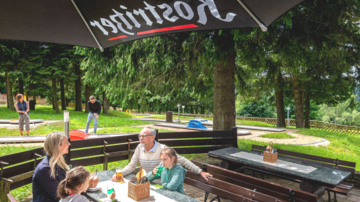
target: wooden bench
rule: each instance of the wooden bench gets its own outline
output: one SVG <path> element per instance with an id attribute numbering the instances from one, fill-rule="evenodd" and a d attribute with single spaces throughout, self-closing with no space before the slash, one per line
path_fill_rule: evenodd
<path id="1" fill-rule="evenodd" d="M 184 182 L 190 185 L 206 191 L 205 198 L 205 202 L 209 192 L 218 196 L 212 200 L 210 201 L 219 200 L 219 196 L 228 199 L 235 201 L 263 201 L 268 202 L 272 201 L 291 202 L 321 202 L 323 199 L 318 200 L 318 195 L 307 192 L 298 190 L 293 190 L 292 188 L 284 186 L 240 173 L 216 166 L 196 161 L 191 161 L 196 165 L 200 167 L 205 171 L 213 175 L 213 178 L 209 178 L 209 181 L 205 181 L 200 175 L 191 172 L 187 172 Z"/>
<path id="2" fill-rule="evenodd" d="M 337 159 L 333 159 L 329 158 L 306 154 L 278 149 L 278 157 L 303 162 L 309 164 L 326 167 L 338 170 L 350 172 L 354 175 L 355 171 L 356 163 L 354 162 L 345 161 Z M 337 186 L 333 188 L 329 187 L 325 187 L 326 191 L 327 189 L 329 201 L 331 201 L 330 191 L 331 192 L 333 192 L 335 201 L 337 200 L 336 197 L 337 192 L 338 194 L 347 195 L 349 192 L 354 186 L 354 184 L 349 183 L 342 181 L 342 182 L 337 185 Z M 266 148 L 265 146 L 253 145 L 252 146 L 252 151 L 259 152 L 263 152 Z M 301 180 L 293 180 L 300 183 L 301 183 Z"/>
<path id="3" fill-rule="evenodd" d="M 17 202 L 13 195 L 10 193 L 6 195 L 8 196 L 10 202 Z"/>

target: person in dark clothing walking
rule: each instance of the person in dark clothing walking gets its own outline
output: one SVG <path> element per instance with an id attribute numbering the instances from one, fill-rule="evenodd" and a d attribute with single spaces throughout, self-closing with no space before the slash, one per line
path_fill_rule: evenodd
<path id="1" fill-rule="evenodd" d="M 89 97 L 88 105 L 89 113 L 88 117 L 87 122 L 85 133 L 88 133 L 90 123 L 94 117 L 94 134 L 96 134 L 97 126 L 99 115 L 101 111 L 101 105 L 99 101 L 94 99 L 96 98 L 93 95 Z"/>

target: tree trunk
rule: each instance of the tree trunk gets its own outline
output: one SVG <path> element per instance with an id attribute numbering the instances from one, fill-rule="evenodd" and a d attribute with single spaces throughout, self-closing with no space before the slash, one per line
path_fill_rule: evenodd
<path id="1" fill-rule="evenodd" d="M 87 85 L 85 85 L 85 100 L 89 99 L 90 95 L 90 87 L 87 83 Z M 86 101 L 85 106 L 85 113 L 89 113 L 89 109 Z"/>
<path id="2" fill-rule="evenodd" d="M 305 96 L 305 128 L 310 128 L 310 96 L 308 91 L 306 89 Z"/>
<path id="3" fill-rule="evenodd" d="M 61 89 L 61 100 L 62 110 L 66 110 L 66 105 L 65 90 L 64 85 L 64 81 L 63 77 L 60 81 Z"/>
<path id="4" fill-rule="evenodd" d="M 19 94 L 23 94 L 24 96 L 24 87 L 23 89 L 24 83 L 23 81 L 20 77 L 18 80 L 19 90 Z"/>
<path id="5" fill-rule="evenodd" d="M 6 82 L 6 86 L 7 100 L 7 105 L 8 103 L 7 107 L 12 111 L 15 111 L 14 101 L 13 101 L 12 84 L 10 79 L 10 75 L 9 77 L 7 70 L 5 73 Z"/>
<path id="6" fill-rule="evenodd" d="M 283 92 L 280 90 L 276 89 L 275 91 L 276 97 L 276 101 L 277 117 L 277 127 L 286 127 L 285 119 L 285 115 L 283 99 Z"/>
<path id="7" fill-rule="evenodd" d="M 103 113 L 106 114 L 108 113 L 109 106 L 109 102 L 106 96 L 106 92 L 104 90 L 103 95 Z"/>
<path id="8" fill-rule="evenodd" d="M 80 66 L 76 64 L 75 67 L 75 72 L 78 77 L 76 81 L 75 82 L 76 93 L 75 102 L 75 111 L 81 111 L 82 113 L 82 106 L 81 83 L 81 73 Z"/>
<path id="9" fill-rule="evenodd" d="M 57 114 L 59 114 L 61 112 L 59 108 L 57 100 L 58 100 L 57 94 L 56 83 L 56 79 L 52 79 L 52 92 L 53 90 L 52 94 L 53 94 L 52 96 L 53 106 Z"/>
<path id="10" fill-rule="evenodd" d="M 218 62 L 215 66 L 214 73 L 214 105 L 213 103 L 214 109 L 213 130 L 231 130 L 235 124 L 234 114 L 235 108 L 235 86 L 234 82 L 235 68 L 235 51 L 230 53 L 225 57 L 223 61 Z"/>
<path id="11" fill-rule="evenodd" d="M 34 92 L 33 96 L 33 100 L 35 105 L 36 105 L 36 94 Z"/>
<path id="12" fill-rule="evenodd" d="M 303 120 L 304 118 L 304 108 L 305 100 L 304 102 L 305 96 L 305 91 L 302 83 L 301 92 L 301 104 L 302 110 L 301 110 L 303 114 Z M 303 126 L 304 128 L 304 124 L 303 122 Z"/>
<path id="13" fill-rule="evenodd" d="M 201 113 L 200 111 L 201 114 L 205 114 L 205 107 L 201 107 L 200 109 Z"/>
<path id="14" fill-rule="evenodd" d="M 296 128 L 303 128 L 303 121 L 304 123 L 303 116 L 303 110 L 302 112 L 303 107 L 301 107 L 302 102 L 301 99 L 301 95 L 299 81 L 295 75 L 294 80 L 294 93 L 295 111 L 295 118 Z"/>

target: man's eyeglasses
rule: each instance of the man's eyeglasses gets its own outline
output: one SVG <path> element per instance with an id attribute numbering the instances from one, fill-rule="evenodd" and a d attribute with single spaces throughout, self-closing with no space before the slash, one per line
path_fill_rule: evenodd
<path id="1" fill-rule="evenodd" d="M 151 136 L 152 135 L 147 135 L 142 134 L 138 135 L 138 137 L 139 139 L 144 138 L 147 136 Z"/>

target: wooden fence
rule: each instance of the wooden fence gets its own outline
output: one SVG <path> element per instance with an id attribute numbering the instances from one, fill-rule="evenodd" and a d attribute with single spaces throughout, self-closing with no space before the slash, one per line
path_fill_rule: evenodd
<path id="1" fill-rule="evenodd" d="M 107 171 L 109 162 L 112 162 L 130 159 L 133 151 L 138 145 L 138 134 L 130 134 L 124 136 L 106 137 L 102 137 L 91 139 L 72 141 L 69 149 L 69 153 L 65 158 L 67 163 L 73 166 L 86 166 L 99 164 L 103 164 L 103 169 Z M 203 153 L 232 146 L 237 148 L 237 130 L 235 127 L 230 131 L 213 131 L 191 132 L 163 133 L 157 133 L 156 140 L 163 144 L 173 148 L 180 154 L 188 154 Z M 44 158 L 45 153 L 42 147 L 27 151 L 0 157 L 0 202 L 8 202 L 7 195 L 12 190 L 32 182 L 32 176 L 37 164 Z"/>

